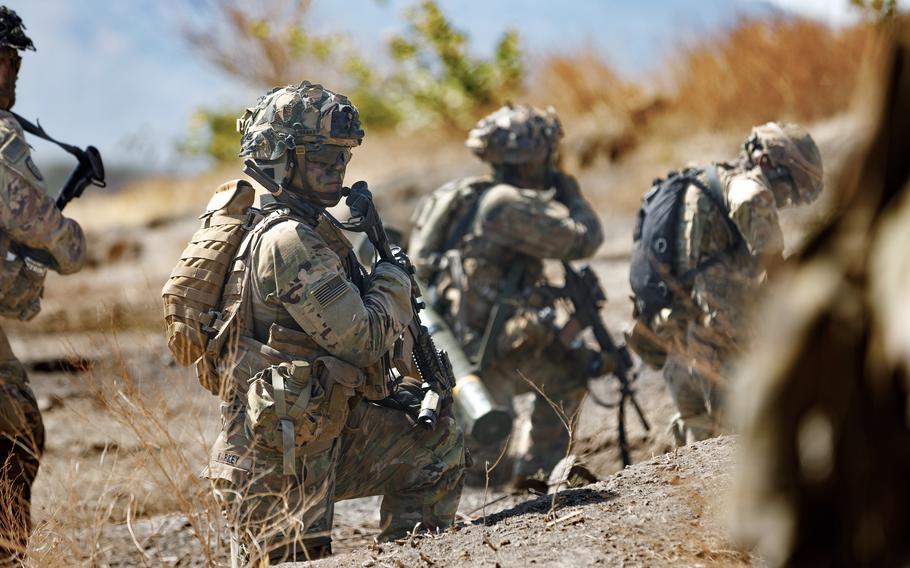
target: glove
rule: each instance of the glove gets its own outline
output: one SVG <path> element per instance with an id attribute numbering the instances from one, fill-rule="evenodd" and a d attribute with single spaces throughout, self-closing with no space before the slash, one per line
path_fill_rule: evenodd
<path id="1" fill-rule="evenodd" d="M 424 393 L 421 381 L 415 377 L 405 376 L 399 382 L 396 390 L 390 397 L 403 407 L 411 417 L 416 419 L 418 415 L 423 401 Z"/>
<path id="2" fill-rule="evenodd" d="M 403 270 L 409 277 L 414 274 L 414 268 L 409 258 L 399 245 L 391 245 L 391 249 L 393 260 L 382 259 L 380 262 L 385 262 Z"/>

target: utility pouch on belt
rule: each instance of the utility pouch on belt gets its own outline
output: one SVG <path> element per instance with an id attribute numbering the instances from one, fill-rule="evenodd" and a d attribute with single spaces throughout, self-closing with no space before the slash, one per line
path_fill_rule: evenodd
<path id="1" fill-rule="evenodd" d="M 313 448 L 323 449 L 340 434 L 347 419 L 356 390 L 363 385 L 364 375 L 360 369 L 331 356 L 323 356 L 312 362 L 298 361 L 269 366 L 250 379 L 247 393 L 246 428 L 256 447 L 281 454 L 283 458 L 283 474 L 294 475 L 298 450 L 304 455 Z"/>
<path id="2" fill-rule="evenodd" d="M 209 340 L 223 327 L 224 322 L 217 310 L 220 305 L 227 277 L 232 269 L 232 262 L 243 239 L 260 218 L 258 211 L 252 208 L 255 191 L 247 181 L 234 180 L 219 187 L 201 216 L 202 226 L 194 235 L 180 257 L 162 291 L 165 321 L 167 326 L 168 346 L 179 364 L 188 365 L 200 358 L 205 351 Z"/>

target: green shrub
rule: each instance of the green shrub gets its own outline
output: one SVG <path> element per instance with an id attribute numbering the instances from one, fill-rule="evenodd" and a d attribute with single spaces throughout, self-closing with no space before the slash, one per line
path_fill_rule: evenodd
<path id="1" fill-rule="evenodd" d="M 519 93 L 523 86 L 525 69 L 518 32 L 504 31 L 491 57 L 483 58 L 469 54 L 469 35 L 455 28 L 434 0 L 425 0 L 406 10 L 404 16 L 408 24 L 405 32 L 392 38 L 387 45 L 392 65 L 382 67 L 363 57 L 345 36 L 338 34 L 318 35 L 310 31 L 307 18 L 312 1 L 277 0 L 255 5 L 236 0 L 209 0 L 194 7 L 201 23 L 198 28 L 185 30 L 186 37 L 199 53 L 227 74 L 264 90 L 306 78 L 347 94 L 357 106 L 367 130 L 382 130 L 396 128 L 411 129 L 446 126 L 463 129 L 473 124 L 479 116 Z M 235 131 L 235 120 L 241 111 L 201 109 L 194 114 L 189 137 L 180 143 L 180 149 L 189 154 L 206 155 L 220 162 L 235 159 L 240 137 Z"/>

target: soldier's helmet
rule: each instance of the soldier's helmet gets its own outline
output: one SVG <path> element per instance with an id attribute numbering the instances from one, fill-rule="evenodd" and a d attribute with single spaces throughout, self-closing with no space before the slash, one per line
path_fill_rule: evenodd
<path id="1" fill-rule="evenodd" d="M 346 97 L 329 90 L 320 85 L 305 81 L 297 85 L 276 88 L 259 98 L 255 107 L 247 108 L 237 124 L 241 137 L 240 156 L 266 161 L 274 161 L 301 146 L 313 150 L 325 145 L 353 147 L 361 144 L 364 134 L 357 110 Z"/>
<path id="2" fill-rule="evenodd" d="M 563 135 L 563 131 L 555 110 L 551 107 L 544 111 L 528 105 L 506 105 L 480 120 L 470 132 L 465 145 L 483 161 L 493 164 L 518 164 L 540 160 L 553 153 Z"/>
<path id="3" fill-rule="evenodd" d="M 773 167 L 780 171 L 784 176 L 789 175 L 799 195 L 792 196 L 795 203 L 808 204 L 817 199 L 823 189 L 823 165 L 820 151 L 808 131 L 798 125 L 770 122 L 764 125 L 754 127 L 744 144 L 744 150 L 750 158 L 757 152 L 766 153 Z"/>
<path id="4" fill-rule="evenodd" d="M 25 26 L 21 19 L 15 11 L 5 6 L 0 6 L 0 47 L 11 48 L 20 51 L 30 50 L 35 51 L 35 47 L 32 41 L 25 33 Z"/>

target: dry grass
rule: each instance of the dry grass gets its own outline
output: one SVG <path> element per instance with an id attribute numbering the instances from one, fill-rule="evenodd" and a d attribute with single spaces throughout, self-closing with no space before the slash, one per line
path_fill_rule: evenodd
<path id="1" fill-rule="evenodd" d="M 53 499 L 42 515 L 46 519 L 36 526 L 27 551 L 28 565 L 55 567 L 59 566 L 108 564 L 159 565 L 167 562 L 153 542 L 158 535 L 146 528 L 139 530 L 137 525 L 162 515 L 178 515 L 190 544 L 186 545 L 195 565 L 213 565 L 226 556 L 223 520 L 208 483 L 198 477 L 198 463 L 207 450 L 206 428 L 191 400 L 185 397 L 168 397 L 188 385 L 167 385 L 168 381 L 180 378 L 167 376 L 154 381 L 137 377 L 126 361 L 118 361 L 100 371 L 80 376 L 92 398 L 90 409 L 82 418 L 85 427 L 91 425 L 85 435 L 91 437 L 93 428 L 105 428 L 110 432 L 92 471 L 81 471 L 76 460 L 66 467 L 54 460 L 45 466 L 42 476 L 53 475 Z M 112 536 L 119 531 L 113 525 L 120 525 L 121 541 L 133 543 L 112 546 Z"/>
<path id="2" fill-rule="evenodd" d="M 770 19 L 745 19 L 729 30 L 681 47 L 680 54 L 669 62 L 669 69 L 676 89 L 673 109 L 695 124 L 710 128 L 746 128 L 752 124 L 781 119 L 809 122 L 834 115 L 848 109 L 857 81 L 858 73 L 874 36 L 874 27 L 868 23 L 839 30 L 811 20 L 778 17 Z"/>
<path id="3" fill-rule="evenodd" d="M 627 188 L 631 197 L 619 200 L 634 205 L 653 177 L 698 156 L 680 155 L 677 150 L 688 152 L 690 138 L 724 133 L 743 137 L 750 126 L 770 120 L 788 120 L 809 123 L 847 111 L 851 102 L 862 62 L 871 56 L 875 27 L 868 23 L 838 30 L 810 20 L 780 17 L 769 19 L 745 19 L 733 27 L 679 47 L 677 52 L 654 77 L 631 80 L 620 75 L 603 55 L 591 49 L 552 55 L 538 62 L 524 99 L 540 106 L 555 105 L 568 133 L 562 151 L 568 169 L 575 172 L 605 164 L 616 167 L 631 161 L 630 169 L 637 171 L 648 162 L 653 168 L 625 182 L 625 174 L 610 183 Z M 417 198 L 440 184 L 439 174 L 472 175 L 485 170 L 463 147 L 464 133 L 444 129 L 413 133 L 369 132 L 363 146 L 357 149 L 347 175 L 348 180 L 369 179 L 382 185 L 377 198 L 384 214 L 403 227 Z M 193 178 L 164 177 L 139 180 L 115 194 L 94 195 L 72 204 L 70 214 L 92 231 L 128 226 L 153 226 L 181 216 L 197 213 L 222 181 L 241 176 L 239 161 Z M 730 155 L 714 155 L 712 159 L 726 159 Z"/>

